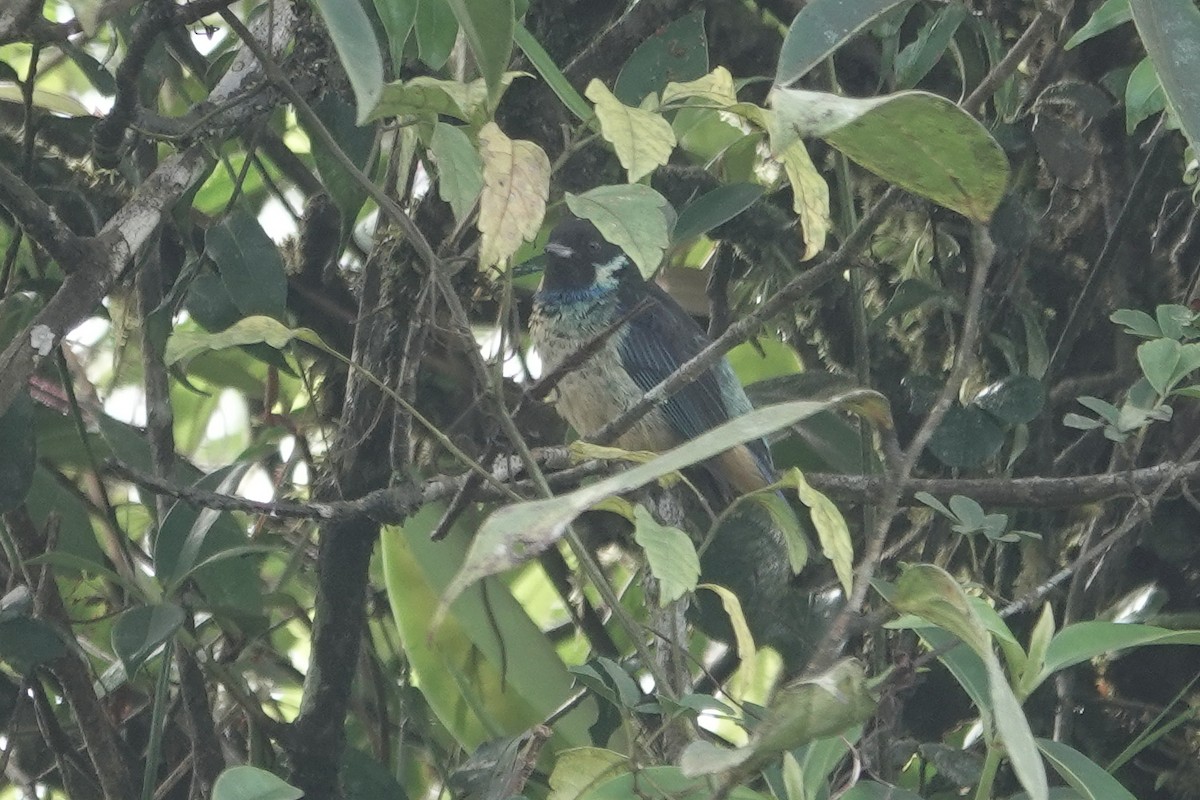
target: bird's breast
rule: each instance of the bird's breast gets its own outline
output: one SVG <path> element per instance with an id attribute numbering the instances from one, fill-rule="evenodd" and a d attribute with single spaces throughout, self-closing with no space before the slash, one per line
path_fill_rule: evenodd
<path id="1" fill-rule="evenodd" d="M 594 432 L 634 405 L 644 395 L 623 366 L 618 349 L 624 330 L 617 330 L 587 360 L 575 365 L 556 385 L 554 399 L 557 410 L 582 437 Z M 535 308 L 531 326 L 532 342 L 543 364 L 543 375 L 554 370 L 608 326 L 594 321 L 577 321 L 568 315 Z M 662 451 L 679 444 L 679 437 L 674 434 L 661 409 L 653 409 L 615 443 L 624 449 Z"/>

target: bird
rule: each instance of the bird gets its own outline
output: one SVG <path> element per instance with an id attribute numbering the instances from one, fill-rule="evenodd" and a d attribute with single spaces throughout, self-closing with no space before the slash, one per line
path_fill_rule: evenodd
<path id="1" fill-rule="evenodd" d="M 607 240 L 591 221 L 571 216 L 556 224 L 545 247 L 545 269 L 540 287 L 534 297 L 530 328 L 532 342 L 546 373 L 553 370 L 624 317 L 629 318 L 588 358 L 561 378 L 557 386 L 556 409 L 579 434 L 585 437 L 633 406 L 643 395 L 712 342 L 696 322 L 660 285 L 643 277 L 636 264 L 619 246 Z M 665 451 L 751 410 L 751 403 L 727 359 L 723 357 L 701 375 L 652 409 L 614 443 L 625 450 Z M 739 495 L 760 490 L 777 480 L 767 442 L 757 439 L 727 450 L 704 465 L 717 484 L 725 503 Z"/>
<path id="2" fill-rule="evenodd" d="M 693 318 L 657 283 L 645 279 L 629 255 L 604 237 L 592 222 L 570 215 L 555 225 L 545 246 L 544 273 L 533 302 L 530 324 L 531 340 L 547 375 L 607 334 L 602 343 L 561 376 L 555 388 L 557 412 L 584 438 L 637 403 L 641 397 L 712 342 Z M 704 494 L 708 507 L 720 514 L 701 558 L 702 579 L 728 587 L 739 599 L 754 640 L 771 645 L 798 670 L 818 637 L 813 631 L 810 594 L 797 590 L 788 542 L 806 539 L 802 523 L 779 491 L 762 491 L 778 480 L 767 442 L 755 439 L 732 448 L 685 473 Z M 614 443 L 623 449 L 663 452 L 753 409 L 728 360 L 722 357 L 695 379 L 648 412 Z M 722 641 L 733 641 L 733 630 L 716 596 L 704 591 L 696 597 L 700 627 Z M 742 496 L 752 493 L 756 502 L 733 504 Z"/>

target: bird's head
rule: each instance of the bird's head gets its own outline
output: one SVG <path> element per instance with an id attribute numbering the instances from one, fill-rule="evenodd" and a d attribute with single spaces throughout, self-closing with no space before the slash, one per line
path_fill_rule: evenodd
<path id="1" fill-rule="evenodd" d="M 603 293 L 616 290 L 620 284 L 634 281 L 641 282 L 642 278 L 635 265 L 620 247 L 608 241 L 590 221 L 569 216 L 555 227 L 545 247 L 546 265 L 542 285 L 542 292 L 574 294 Z"/>

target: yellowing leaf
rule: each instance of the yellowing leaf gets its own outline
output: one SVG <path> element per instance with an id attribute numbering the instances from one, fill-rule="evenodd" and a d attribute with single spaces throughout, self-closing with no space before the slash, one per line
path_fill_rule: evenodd
<path id="1" fill-rule="evenodd" d="M 623 105 L 600 80 L 592 79 L 585 92 L 586 97 L 594 103 L 603 138 L 612 144 L 620 162 L 627 171 L 630 183 L 635 183 L 657 167 L 666 163 L 676 143 L 675 135 L 669 123 L 659 113 Z"/>
<path id="2" fill-rule="evenodd" d="M 544 214 L 549 187 L 550 167 L 549 159 L 539 146 L 531 142 L 509 139 L 494 122 L 489 122 L 478 132 L 482 160 L 484 185 L 480 201 L 478 227 L 481 233 L 480 264 L 485 267 L 495 265 L 510 257 L 525 240 L 532 239 L 539 230 Z"/>
<path id="3" fill-rule="evenodd" d="M 753 662 L 757 652 L 755 644 L 739 600 L 730 590 L 722 586 L 705 583 L 697 587 L 707 589 L 717 594 L 728 616 L 735 635 L 735 642 L 742 669 L 748 674 L 753 673 Z"/>
<path id="4" fill-rule="evenodd" d="M 822 546 L 822 552 L 831 562 L 847 596 L 851 591 L 853 578 L 853 544 L 847 524 L 839 509 L 829 498 L 809 485 L 800 470 L 792 468 L 785 477 L 785 482 L 795 487 L 802 503 L 810 509 L 811 518 Z"/>
<path id="5" fill-rule="evenodd" d="M 695 80 L 684 82 L 669 82 L 663 90 L 661 101 L 662 105 L 690 98 L 699 98 L 704 102 L 723 107 L 735 104 L 737 100 L 732 76 L 725 67 L 719 66 L 709 74 Z"/>
<path id="6" fill-rule="evenodd" d="M 781 161 L 793 191 L 793 207 L 799 218 L 805 243 L 804 260 L 812 258 L 824 248 L 826 237 L 830 228 L 829 191 L 827 184 L 814 165 L 802 140 L 797 139 L 789 144 L 777 157 Z"/>

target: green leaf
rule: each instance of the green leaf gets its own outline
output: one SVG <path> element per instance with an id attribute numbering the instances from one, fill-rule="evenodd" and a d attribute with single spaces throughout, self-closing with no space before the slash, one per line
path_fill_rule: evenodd
<path id="1" fill-rule="evenodd" d="M 716 774 L 729 771 L 743 764 L 750 756 L 752 751 L 747 747 L 730 748 L 720 746 L 712 742 L 701 740 L 690 742 L 680 755 L 679 768 L 686 777 L 694 777 Z"/>
<path id="2" fill-rule="evenodd" d="M 517 22 L 514 34 L 514 40 L 536 70 L 568 109 L 581 121 L 588 121 L 594 113 L 584 98 L 578 93 L 542 46 L 521 23 Z"/>
<path id="3" fill-rule="evenodd" d="M 1114 323 L 1125 326 L 1127 333 L 1148 338 L 1157 338 L 1165 336 L 1160 327 L 1153 317 L 1143 311 L 1130 309 L 1119 309 L 1111 314 L 1109 318 Z"/>
<path id="4" fill-rule="evenodd" d="M 645 463 L 558 497 L 519 503 L 503 507 L 492 513 L 480 527 L 461 570 L 446 590 L 440 610 L 479 579 L 501 572 L 526 561 L 555 543 L 578 515 L 603 499 L 635 489 L 663 476 L 709 458 L 744 442 L 759 438 L 843 402 L 879 397 L 875 392 L 850 392 L 824 402 L 798 401 L 755 410 L 721 425 Z"/>
<path id="5" fill-rule="evenodd" d="M 826 558 L 832 563 L 842 587 L 847 595 L 851 594 L 853 582 L 853 541 L 847 524 L 841 512 L 829 498 L 810 486 L 799 469 L 790 469 L 784 477 L 784 482 L 794 486 L 802 503 L 809 508 L 811 519 Z"/>
<path id="6" fill-rule="evenodd" d="M 578 195 L 566 193 L 565 198 L 569 210 L 576 216 L 590 220 L 607 240 L 620 247 L 634 262 L 644 276 L 649 277 L 655 272 L 669 243 L 673 211 L 664 197 L 649 186 L 638 184 L 620 184 L 598 187 Z"/>
<path id="7" fill-rule="evenodd" d="M 1195 80 L 1200 71 L 1200 49 L 1194 45 L 1200 38 L 1200 11 L 1192 0 L 1130 0 L 1130 8 L 1140 36 L 1150 59 L 1153 63 L 1173 115 L 1177 119 L 1189 142 L 1194 149 L 1200 148 L 1200 81 Z"/>
<path id="8" fill-rule="evenodd" d="M 856 0 L 850 3 L 839 0 L 809 0 L 793 19 L 780 52 L 775 80 L 776 85 L 785 86 L 797 80 L 822 61 L 853 36 L 889 11 L 907 0 Z"/>
<path id="9" fill-rule="evenodd" d="M 400 527 L 385 527 L 380 538 L 381 565 L 391 609 L 404 651 L 425 700 L 456 742 L 469 749 L 498 736 L 514 735 L 542 722 L 572 695 L 572 678 L 552 644 L 501 580 L 487 580 L 478 589 L 462 594 L 439 625 L 432 624 L 439 597 L 460 567 L 479 520 L 479 511 L 470 508 L 459 517 L 444 540 L 435 542 L 428 538 L 446 509 L 444 504 L 433 503 L 423 506 Z M 551 749 L 589 744 L 588 728 L 596 718 L 595 702 L 588 700 L 555 723 Z"/>
<path id="10" fill-rule="evenodd" d="M 701 196 L 687 206 L 680 212 L 673 236 L 675 241 L 682 242 L 705 233 L 737 216 L 754 204 L 763 194 L 765 190 L 761 185 L 750 183 L 737 183 L 720 186 Z"/>
<path id="11" fill-rule="evenodd" d="M 1166 96 L 1150 58 L 1143 58 L 1130 73 L 1126 84 L 1124 97 L 1126 128 L 1127 133 L 1132 135 L 1139 124 L 1145 120 L 1163 111 L 1166 107 Z"/>
<path id="12" fill-rule="evenodd" d="M 590 785 L 576 800 L 629 800 L 634 797 L 640 800 L 710 800 L 714 791 L 705 777 L 686 777 L 677 766 L 652 766 L 620 774 L 607 780 Z M 769 800 L 766 796 L 743 787 L 737 787 L 727 796 L 732 800 Z"/>
<path id="13" fill-rule="evenodd" d="M 746 618 L 739 599 L 734 593 L 725 587 L 713 584 L 700 584 L 698 588 L 704 588 L 716 594 L 729 619 L 731 627 L 734 632 L 736 651 L 743 667 L 750 671 L 753 665 L 757 650 Z"/>
<path id="14" fill-rule="evenodd" d="M 511 59 L 514 31 L 514 15 L 513 0 L 446 0 L 447 5 L 451 8 L 492 97 L 498 97 L 502 87 L 501 80 Z"/>
<path id="15" fill-rule="evenodd" d="M 987 667 L 995 726 L 1017 778 L 1032 800 L 1047 800 L 1049 792 L 1045 768 L 1027 720 L 997 658 L 989 649 L 985 663 Z"/>
<path id="16" fill-rule="evenodd" d="M 667 163 L 676 143 L 675 136 L 670 124 L 657 112 L 624 104 L 598 79 L 592 78 L 585 91 L 585 96 L 593 102 L 603 138 L 612 145 L 622 166 L 627 170 L 630 183 L 636 183 L 659 166 Z"/>
<path id="17" fill-rule="evenodd" d="M 304 796 L 304 792 L 288 784 L 270 772 L 252 766 L 240 765 L 227 768 L 219 775 L 213 785 L 212 800 L 298 800 Z"/>
<path id="18" fill-rule="evenodd" d="M 461 224 L 473 207 L 484 186 L 482 159 L 467 135 L 457 126 L 436 122 L 430 142 L 430 151 L 437 168 L 439 196 L 451 206 L 456 222 Z"/>
<path id="19" fill-rule="evenodd" d="M 1173 377 L 1181 357 L 1181 344 L 1173 339 L 1162 338 L 1145 342 L 1137 348 L 1137 358 L 1146 379 L 1159 395 L 1166 395 L 1170 390 Z"/>
<path id="20" fill-rule="evenodd" d="M 560 752 L 555 760 L 553 772 L 549 776 L 551 796 L 560 800 L 575 800 L 590 788 L 624 771 L 629 760 L 628 756 L 615 751 L 597 747 L 581 747 Z"/>
<path id="21" fill-rule="evenodd" d="M 358 0 L 314 0 L 325 23 L 341 62 L 349 79 L 356 101 L 358 122 L 362 124 L 379 100 L 383 83 L 383 64 L 378 43 L 371 22 Z"/>
<path id="22" fill-rule="evenodd" d="M 989 414 L 973 406 L 963 407 L 954 405 L 947 412 L 931 438 L 928 445 L 930 452 L 947 466 L 961 468 L 979 465 L 996 454 L 1004 443 L 1004 432 Z"/>
<path id="23" fill-rule="evenodd" d="M 735 346 L 726 356 L 740 382 L 747 385 L 778 378 L 803 374 L 804 366 L 796 350 L 790 345 L 780 339 L 761 337 L 752 341 Z M 804 396 L 794 394 L 790 397 L 799 397 Z"/>
<path id="24" fill-rule="evenodd" d="M 1190 324 L 1194 315 L 1187 307 L 1175 304 L 1162 304 L 1155 307 L 1156 320 L 1165 337 L 1178 340 L 1184 337 L 1184 326 Z"/>
<path id="25" fill-rule="evenodd" d="M 44 621 L 23 616 L 18 616 L 0 622 L 0 662 L 7 664 L 15 672 L 22 675 L 28 675 L 41 664 L 57 659 L 67 653 L 66 645 L 56 630 Z"/>
<path id="26" fill-rule="evenodd" d="M 24 502 L 30 491 L 37 465 L 37 431 L 34 421 L 34 404 L 27 392 L 19 391 L 10 405 L 0 416 L 0 463 L 0 513 L 11 511 Z"/>
<path id="27" fill-rule="evenodd" d="M 921 81 L 937 63 L 950 45 L 961 23 L 971 15 L 965 5 L 951 4 L 945 6 L 932 16 L 921 28 L 915 41 L 906 46 L 898 55 L 895 63 L 896 89 L 909 89 Z"/>
<path id="28" fill-rule="evenodd" d="M 779 132 L 773 131 L 772 144 L 777 152 L 797 136 L 819 136 L 865 168 L 887 180 L 975 220 L 988 221 L 1002 198 L 1008 180 L 1009 166 L 1003 150 L 979 121 L 945 98 L 924 92 L 907 92 L 857 100 L 827 93 L 775 88 L 770 98 Z"/>
<path id="29" fill-rule="evenodd" d="M 664 606 L 695 590 L 700 573 L 700 562 L 694 546 L 688 535 L 678 528 L 661 525 L 643 506 L 637 505 L 634 512 L 634 539 L 644 551 L 652 573 L 660 583 L 659 598 Z"/>
<path id="30" fill-rule="evenodd" d="M 1058 774 L 1087 800 L 1135 800 L 1135 797 L 1110 774 L 1094 762 L 1070 746 L 1050 740 L 1038 738 L 1036 742 L 1038 748 Z"/>
<path id="31" fill-rule="evenodd" d="M 312 107 L 323 124 L 333 136 L 342 151 L 361 170 L 370 173 L 368 164 L 375 140 L 374 128 L 356 125 L 354 111 L 337 93 L 329 93 Z M 345 221 L 352 224 L 367 196 L 366 190 L 353 175 L 346 170 L 319 136 L 309 135 L 313 160 L 324 184 Z M 301 126 L 308 130 L 308 124 L 301 119 Z"/>
<path id="32" fill-rule="evenodd" d="M 1131 20 L 1132 16 L 1129 0 L 1106 0 L 1089 19 L 1066 43 L 1065 49 L 1069 50 L 1084 42 Z"/>
<path id="33" fill-rule="evenodd" d="M 703 10 L 697 10 L 671 23 L 637 47 L 622 67 L 614 85 L 613 92 L 621 102 L 631 106 L 638 106 L 647 95 L 663 90 L 668 83 L 694 80 L 708 73 L 709 62 Z"/>
<path id="34" fill-rule="evenodd" d="M 244 316 L 263 315 L 281 318 L 286 314 L 287 280 L 283 264 L 276 246 L 255 218 L 243 212 L 236 211 L 206 231 L 205 248 L 217 265 L 222 280 L 234 305 Z"/>
<path id="35" fill-rule="evenodd" d="M 873 781 L 859 781 L 839 796 L 839 800 L 922 800 L 921 796 L 905 789 Z"/>
<path id="36" fill-rule="evenodd" d="M 1055 672 L 1105 654 L 1123 649 L 1156 645 L 1200 645 L 1200 630 L 1188 630 L 1178 631 L 1147 625 L 1101 621 L 1088 621 L 1069 625 L 1053 638 L 1046 650 L 1045 663 L 1034 688 Z"/>
<path id="37" fill-rule="evenodd" d="M 972 399 L 972 404 L 982 409 L 1007 425 L 1015 425 L 1027 423 L 1036 418 L 1043 408 L 1045 400 L 1045 389 L 1040 381 L 1027 375 L 1013 375 L 985 387 Z"/>
<path id="38" fill-rule="evenodd" d="M 877 701 L 868 688 L 864 668 L 857 659 L 846 658 L 839 661 L 822 674 L 791 682 L 778 691 L 772 699 L 767 716 L 754 731 L 750 745 L 752 756 L 748 763 L 765 764 L 781 754 L 821 738 L 839 734 L 870 718 Z"/>
<path id="39" fill-rule="evenodd" d="M 388 42 L 389 53 L 393 69 L 398 69 L 404 60 L 404 48 L 415 22 L 419 0 L 374 0 L 375 9 L 382 23 Z"/>
<path id="40" fill-rule="evenodd" d="M 167 365 L 185 362 L 205 352 L 260 343 L 278 350 L 282 349 L 295 338 L 332 353 L 315 332 L 307 328 L 291 329 L 271 317 L 259 316 L 250 316 L 219 332 L 176 330 L 168 340 L 165 355 Z"/>
<path id="41" fill-rule="evenodd" d="M 432 70 L 440 70 L 445 64 L 453 50 L 458 32 L 458 23 L 448 3 L 437 0 L 419 0 L 417 14 L 414 26 L 420 60 Z"/>
<path id="42" fill-rule="evenodd" d="M 127 678 L 132 678 L 143 663 L 178 631 L 185 621 L 185 614 L 182 608 L 172 603 L 158 605 L 137 606 L 120 614 L 112 628 L 111 639 L 113 650 L 123 664 Z"/>

